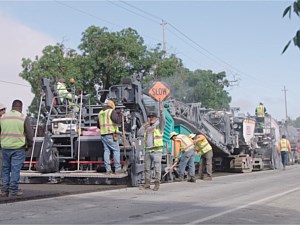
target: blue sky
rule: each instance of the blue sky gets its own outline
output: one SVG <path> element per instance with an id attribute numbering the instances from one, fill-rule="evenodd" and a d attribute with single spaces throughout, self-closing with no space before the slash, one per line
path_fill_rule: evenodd
<path id="1" fill-rule="evenodd" d="M 300 60 L 300 51 L 292 45 L 285 54 L 281 55 L 282 49 L 300 27 L 300 19 L 294 16 L 290 19 L 281 17 L 284 10 L 292 1 L 127 1 L 123 2 L 117 1 L 0 1 L 0 26 L 1 30 L 0 45 L 0 86 L 2 95 L 0 101 L 8 105 L 16 98 L 22 99 L 26 106 L 30 104 L 32 97 L 27 83 L 17 76 L 21 69 L 21 57 L 34 59 L 46 45 L 62 42 L 69 48 L 76 49 L 80 41 L 81 33 L 91 25 L 102 27 L 107 27 L 109 31 L 118 31 L 124 28 L 131 27 L 136 30 L 142 36 L 149 47 L 153 47 L 158 43 L 162 43 L 163 35 L 161 23 L 162 18 L 166 21 L 166 41 L 168 54 L 175 54 L 183 60 L 184 66 L 191 70 L 200 69 L 209 69 L 215 72 L 225 71 L 229 80 L 239 80 L 238 85 L 232 86 L 229 90 L 232 100 L 232 106 L 241 108 L 241 112 L 253 114 L 255 108 L 259 101 L 263 101 L 270 114 L 278 120 L 285 119 L 285 109 L 283 88 L 286 87 L 287 107 L 288 116 L 294 119 L 300 115 L 300 109 L 298 89 L 300 82 L 299 70 Z"/>

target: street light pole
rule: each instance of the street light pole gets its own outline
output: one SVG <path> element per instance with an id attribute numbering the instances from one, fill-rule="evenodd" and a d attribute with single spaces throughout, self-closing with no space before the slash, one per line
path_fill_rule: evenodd
<path id="1" fill-rule="evenodd" d="M 285 105 L 285 109 L 286 121 L 288 121 L 287 107 L 287 105 L 286 92 L 287 91 L 284 85 L 284 90 L 282 91 L 284 91 Z"/>

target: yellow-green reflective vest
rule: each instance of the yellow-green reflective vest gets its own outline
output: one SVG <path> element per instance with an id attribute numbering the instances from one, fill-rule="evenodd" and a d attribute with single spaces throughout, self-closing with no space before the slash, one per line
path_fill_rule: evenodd
<path id="1" fill-rule="evenodd" d="M 17 149 L 25 147 L 26 141 L 24 132 L 24 128 L 25 116 L 19 112 L 14 110 L 12 110 L 2 116 L 0 121 L 1 129 L 1 147 L 4 149 Z"/>
<path id="2" fill-rule="evenodd" d="M 118 126 L 118 125 L 111 120 L 111 116 L 113 109 L 105 109 L 107 110 L 102 110 L 100 111 L 98 116 L 100 125 L 100 131 L 101 135 L 110 134 L 114 133 L 119 131 Z"/>
<path id="3" fill-rule="evenodd" d="M 144 136 L 144 149 L 146 146 L 146 140 L 147 134 L 149 134 L 153 133 L 153 136 L 154 140 L 153 147 L 156 149 L 151 151 L 162 152 L 163 142 L 163 132 L 162 134 L 158 128 L 147 128 L 145 133 Z M 152 150 L 147 150 L 148 152 Z"/>
<path id="4" fill-rule="evenodd" d="M 280 151 L 288 151 L 288 141 L 285 139 L 281 139 L 280 142 Z"/>
<path id="5" fill-rule="evenodd" d="M 190 150 L 194 148 L 194 144 L 192 140 L 187 136 L 185 135 L 180 134 L 176 136 L 175 140 L 180 140 L 181 144 L 180 146 L 180 150 L 181 152 L 185 152 Z"/>
<path id="6" fill-rule="evenodd" d="M 264 107 L 263 105 L 259 105 L 257 106 L 256 115 L 258 117 L 264 117 L 265 116 Z"/>
<path id="7" fill-rule="evenodd" d="M 212 148 L 211 146 L 205 138 L 203 141 L 199 141 L 195 146 L 195 151 L 200 153 L 200 155 L 203 155 L 213 149 Z"/>
<path id="8" fill-rule="evenodd" d="M 60 103 L 63 103 L 64 99 L 66 99 L 70 101 L 71 101 L 73 97 L 71 93 L 69 93 L 69 92 L 64 84 L 63 84 L 59 82 L 57 84 L 57 93 L 60 98 Z"/>

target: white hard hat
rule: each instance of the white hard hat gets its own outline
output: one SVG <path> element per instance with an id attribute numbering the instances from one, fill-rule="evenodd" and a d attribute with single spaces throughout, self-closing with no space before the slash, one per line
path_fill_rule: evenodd
<path id="1" fill-rule="evenodd" d="M 0 103 L 0 110 L 5 109 L 6 109 L 6 106 L 4 104 Z"/>

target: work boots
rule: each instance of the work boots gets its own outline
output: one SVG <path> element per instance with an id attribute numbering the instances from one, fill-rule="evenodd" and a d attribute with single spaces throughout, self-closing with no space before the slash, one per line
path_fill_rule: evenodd
<path id="1" fill-rule="evenodd" d="M 184 177 L 180 177 L 176 178 L 175 176 L 175 181 L 178 182 L 183 182 L 184 181 Z"/>
<path id="2" fill-rule="evenodd" d="M 154 185 L 155 184 L 153 191 L 158 191 L 160 186 L 160 182 L 156 181 L 155 181 Z"/>
<path id="3" fill-rule="evenodd" d="M 150 180 L 145 180 L 145 183 L 143 187 L 145 188 L 143 189 L 150 189 Z"/>
<path id="4" fill-rule="evenodd" d="M 195 183 L 196 182 L 196 178 L 193 176 L 189 178 L 188 181 L 189 182 Z"/>

